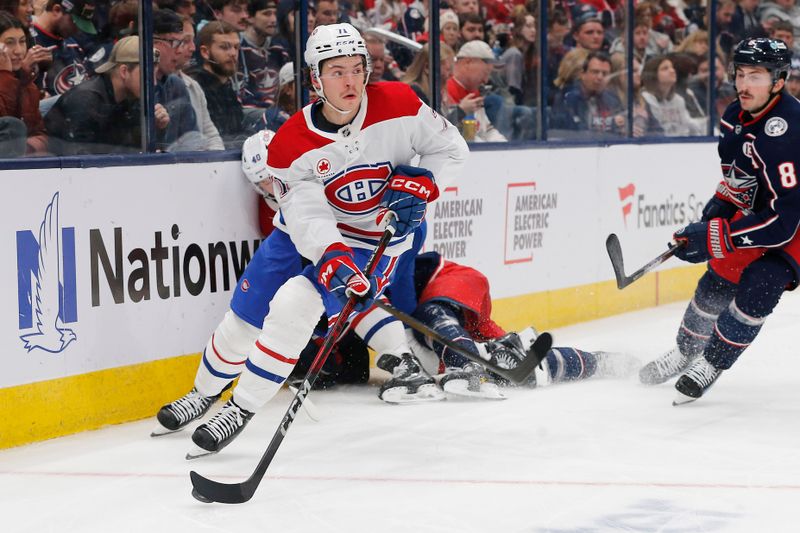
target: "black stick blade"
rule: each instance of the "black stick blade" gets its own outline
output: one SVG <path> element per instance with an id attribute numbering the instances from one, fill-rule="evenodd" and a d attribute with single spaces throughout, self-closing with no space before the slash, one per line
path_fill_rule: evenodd
<path id="1" fill-rule="evenodd" d="M 231 484 L 221 483 L 206 478 L 194 471 L 190 471 L 190 477 L 193 487 L 192 496 L 199 501 L 206 503 L 210 503 L 214 502 L 232 504 L 244 503 L 251 499 L 255 491 L 255 487 L 251 489 L 247 481 L 240 483 Z"/>
<path id="2" fill-rule="evenodd" d="M 542 332 L 536 339 L 534 343 L 529 349 L 525 358 L 516 368 L 506 373 L 504 377 L 506 377 L 516 384 L 524 384 L 535 370 L 535 369 L 546 356 L 552 345 L 553 340 L 551 334 L 547 332 Z"/>
<path id="3" fill-rule="evenodd" d="M 612 233 L 607 238 L 606 243 L 606 247 L 614 272 L 618 289 L 624 289 L 631 281 L 627 279 L 624 273 L 624 264 L 622 254 L 621 246 L 617 235 Z"/>

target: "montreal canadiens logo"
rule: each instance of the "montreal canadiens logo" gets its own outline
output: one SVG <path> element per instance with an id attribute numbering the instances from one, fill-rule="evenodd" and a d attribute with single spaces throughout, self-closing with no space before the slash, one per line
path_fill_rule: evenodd
<path id="1" fill-rule="evenodd" d="M 316 162 L 316 167 L 315 167 L 317 175 L 321 176 L 325 176 L 327 174 L 331 171 L 331 166 L 330 162 L 327 158 L 323 158 Z"/>
<path id="2" fill-rule="evenodd" d="M 326 182 L 325 187 L 326 196 L 331 206 L 340 211 L 349 214 L 363 214 L 374 210 L 378 205 L 392 169 L 388 163 L 384 163 L 374 166 L 364 166 L 352 168 L 335 176 Z"/>

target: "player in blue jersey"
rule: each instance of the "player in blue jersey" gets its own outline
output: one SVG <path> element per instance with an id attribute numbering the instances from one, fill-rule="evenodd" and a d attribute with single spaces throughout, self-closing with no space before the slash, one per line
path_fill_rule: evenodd
<path id="1" fill-rule="evenodd" d="M 641 382 L 648 384 L 658 384 L 682 373 L 676 384 L 678 393 L 674 406 L 699 399 L 725 370 L 729 369 L 752 342 L 786 290 L 793 290 L 800 279 L 800 189 L 797 182 L 800 164 L 800 102 L 784 91 L 792 54 L 783 41 L 765 38 L 743 40 L 734 49 L 733 68 L 738 99 L 727 108 L 721 120 L 718 149 L 724 178 L 704 210 L 701 221 L 690 224 L 674 234 L 674 239 L 683 245 L 674 255 L 691 263 L 707 262 L 708 266 L 684 315 L 677 337 L 677 346 L 661 357 L 647 364 L 640 372 Z"/>

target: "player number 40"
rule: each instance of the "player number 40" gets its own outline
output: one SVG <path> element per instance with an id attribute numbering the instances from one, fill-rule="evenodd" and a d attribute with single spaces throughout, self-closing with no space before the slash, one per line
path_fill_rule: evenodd
<path id="1" fill-rule="evenodd" d="M 794 165 L 792 161 L 782 163 L 777 167 L 779 172 L 780 180 L 783 187 L 787 188 L 791 188 L 797 185 L 798 182 Z"/>

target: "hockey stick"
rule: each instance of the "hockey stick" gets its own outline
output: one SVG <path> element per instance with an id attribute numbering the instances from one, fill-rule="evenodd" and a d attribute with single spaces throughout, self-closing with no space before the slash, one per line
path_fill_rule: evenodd
<path id="1" fill-rule="evenodd" d="M 296 415 L 308 395 L 336 341 L 342 332 L 357 301 L 358 296 L 352 295 L 347 301 L 326 337 L 292 401 L 267 448 L 251 476 L 245 482 L 229 484 L 217 482 L 204 477 L 192 470 L 189 474 L 193 485 L 192 496 L 201 502 L 238 503 L 244 503 L 251 499 L 272 461 Z M 395 227 L 390 217 L 386 228 L 364 270 L 368 277 L 373 273 L 395 231 Z M 393 216 L 390 210 L 388 217 Z"/>
<path id="2" fill-rule="evenodd" d="M 507 379 L 516 384 L 523 384 L 530 376 L 538 365 L 546 356 L 552 344 L 552 336 L 546 332 L 539 335 L 529 349 L 525 358 L 518 366 L 512 369 L 503 368 L 469 352 L 457 344 L 446 338 L 422 322 L 380 300 L 375 300 L 375 305 L 393 316 L 410 327 L 464 357 L 485 367 L 489 370 Z"/>
<path id="3" fill-rule="evenodd" d="M 671 244 L 668 250 L 664 252 L 627 277 L 624 272 L 624 265 L 621 246 L 617 235 L 612 233 L 607 237 L 606 246 L 612 265 L 615 275 L 618 289 L 623 289 L 632 283 L 651 271 L 674 255 L 675 251 L 681 246 L 675 243 Z"/>

